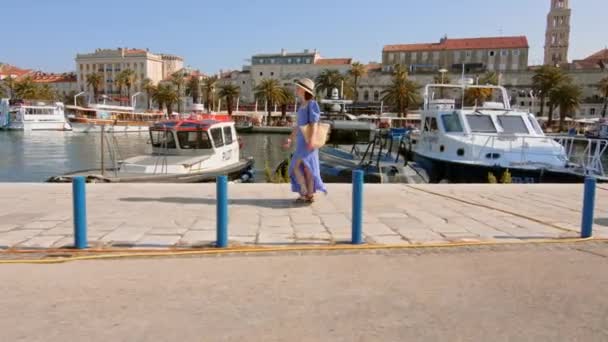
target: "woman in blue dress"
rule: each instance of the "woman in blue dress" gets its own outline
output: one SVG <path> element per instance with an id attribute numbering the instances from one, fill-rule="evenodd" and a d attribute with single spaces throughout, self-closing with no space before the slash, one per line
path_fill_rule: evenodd
<path id="1" fill-rule="evenodd" d="M 320 119 L 320 109 L 318 104 L 314 99 L 314 82 L 309 79 L 300 79 L 295 82 L 296 88 L 296 95 L 298 96 L 300 105 L 297 112 L 297 123 L 285 144 L 288 149 L 295 137 L 296 143 L 296 148 L 293 154 L 289 169 L 292 191 L 299 194 L 298 202 L 312 203 L 316 192 L 327 192 L 326 188 L 320 176 L 319 155 L 319 151 L 306 141 L 311 141 L 311 139 L 306 139 L 299 127 L 312 123 L 317 123 Z M 313 137 L 315 135 L 314 128 L 310 132 Z"/>

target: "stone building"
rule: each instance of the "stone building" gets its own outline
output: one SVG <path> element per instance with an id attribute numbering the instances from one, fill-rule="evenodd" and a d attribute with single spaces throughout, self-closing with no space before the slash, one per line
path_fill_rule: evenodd
<path id="1" fill-rule="evenodd" d="M 545 38 L 544 63 L 546 65 L 559 65 L 568 63 L 568 54 L 571 26 L 570 28 L 571 10 L 569 7 L 569 0 L 551 0 L 551 6 L 549 14 L 547 16 L 547 22 Z"/>

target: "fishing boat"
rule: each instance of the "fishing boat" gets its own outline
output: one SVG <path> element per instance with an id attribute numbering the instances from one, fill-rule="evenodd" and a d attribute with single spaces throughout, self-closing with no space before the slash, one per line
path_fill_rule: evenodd
<path id="1" fill-rule="evenodd" d="M 0 128 L 10 130 L 35 131 L 41 130 L 48 131 L 67 131 L 71 130 L 71 126 L 67 121 L 64 112 L 64 106 L 62 102 L 48 103 L 37 101 L 30 101 L 2 99 L 0 102 Z"/>
<path id="2" fill-rule="evenodd" d="M 163 183 L 190 183 L 214 181 L 217 176 L 224 175 L 228 176 L 230 180 L 242 182 L 252 181 L 254 176 L 253 166 L 254 162 L 252 158 L 241 158 L 240 154 L 241 144 L 232 121 L 184 119 L 186 120 L 166 120 L 155 123 L 149 128 L 150 140 L 152 147 L 152 153 L 138 156 L 119 161 L 115 150 L 110 147 L 110 167 L 93 170 L 80 171 L 60 176 L 52 177 L 48 182 L 70 182 L 74 176 L 85 176 L 88 182 L 140 182 Z"/>
<path id="3" fill-rule="evenodd" d="M 564 136 L 547 137 L 533 114 L 512 109 L 506 89 L 499 86 L 468 85 L 464 83 L 460 85 L 430 84 L 425 87 L 423 111 L 421 117 L 422 127 L 420 133 L 408 135 L 407 150 L 414 161 L 425 169 L 431 182 L 470 183 L 483 183 L 499 181 L 518 183 L 563 183 L 582 182 L 587 175 L 595 177 L 602 182 L 606 179 L 601 159 L 608 146 L 607 141 Z M 575 144 L 579 150 L 575 150 Z"/>
<path id="4" fill-rule="evenodd" d="M 364 172 L 364 180 L 368 183 L 427 183 L 428 179 L 424 170 L 413 163 L 407 163 L 402 154 L 405 147 L 405 138 L 408 133 L 407 129 L 378 129 L 375 125 L 370 123 L 346 120 L 334 120 L 329 122 L 331 126 L 327 144 L 319 150 L 320 172 L 324 181 L 330 183 L 348 183 L 352 181 L 353 171 L 360 170 Z M 287 162 L 283 162 L 275 169 L 275 174 L 286 174 Z"/>
<path id="5" fill-rule="evenodd" d="M 105 104 L 93 104 L 88 107 L 82 107 L 69 105 L 65 107 L 73 113 L 68 118 L 74 133 L 99 133 L 103 130 L 112 133 L 147 133 L 152 123 L 165 119 L 165 114 L 161 112 L 136 112 L 133 107 L 109 105 Z"/>

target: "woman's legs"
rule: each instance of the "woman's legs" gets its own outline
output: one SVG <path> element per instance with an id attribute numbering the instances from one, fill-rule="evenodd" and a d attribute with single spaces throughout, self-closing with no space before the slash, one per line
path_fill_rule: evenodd
<path id="1" fill-rule="evenodd" d="M 307 166 L 303 163 L 301 159 L 298 159 L 295 163 L 293 171 L 295 176 L 296 180 L 300 187 L 300 195 L 308 197 L 310 199 L 312 199 L 314 195 L 314 177 L 312 173 Z"/>
<path id="2" fill-rule="evenodd" d="M 301 159 L 296 160 L 293 170 L 294 174 L 294 175 L 298 184 L 300 187 L 300 196 L 304 196 L 308 194 L 307 179 L 306 181 L 305 175 L 302 169 L 306 169 Z"/>

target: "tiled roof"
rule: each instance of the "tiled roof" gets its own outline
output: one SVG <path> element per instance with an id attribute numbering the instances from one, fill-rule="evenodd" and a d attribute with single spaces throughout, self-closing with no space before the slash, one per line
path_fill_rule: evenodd
<path id="1" fill-rule="evenodd" d="M 127 49 L 124 51 L 125 55 L 143 54 L 147 53 L 147 51 L 142 49 Z"/>
<path id="2" fill-rule="evenodd" d="M 591 61 L 608 60 L 608 48 L 597 52 L 585 58 L 584 61 Z"/>
<path id="3" fill-rule="evenodd" d="M 36 72 L 31 76 L 33 81 L 37 83 L 56 83 L 73 82 L 77 82 L 77 78 L 75 74 L 71 73 L 58 74 L 50 73 Z"/>
<path id="4" fill-rule="evenodd" d="M 27 69 L 23 69 L 7 64 L 0 64 L 0 76 L 4 77 L 7 76 L 12 75 L 16 75 L 16 77 L 20 77 L 27 74 L 31 72 L 32 71 Z"/>
<path id="5" fill-rule="evenodd" d="M 315 64 L 320 65 L 348 65 L 352 63 L 352 58 L 320 58 L 316 60 L 315 59 Z"/>
<path id="6" fill-rule="evenodd" d="M 529 46 L 526 36 L 515 36 L 513 37 L 494 37 L 472 38 L 451 39 L 449 38 L 443 39 L 438 43 L 409 44 L 393 45 L 385 45 L 383 51 L 386 52 L 426 51 L 453 50 L 476 49 L 491 49 L 514 48 L 528 48 Z"/>
<path id="7" fill-rule="evenodd" d="M 365 66 L 365 67 L 368 72 L 374 70 L 378 70 L 382 68 L 382 64 L 378 63 L 370 63 L 366 65 Z"/>

